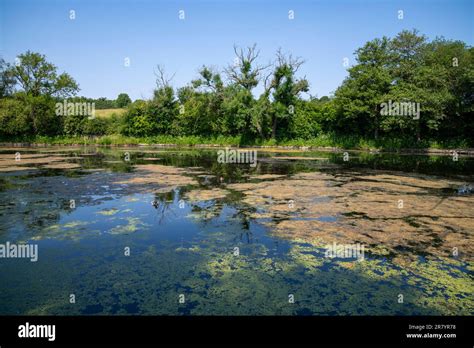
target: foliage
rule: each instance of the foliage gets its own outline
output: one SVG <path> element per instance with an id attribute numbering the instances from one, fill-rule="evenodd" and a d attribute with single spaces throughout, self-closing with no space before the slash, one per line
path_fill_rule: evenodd
<path id="1" fill-rule="evenodd" d="M 376 148 L 473 146 L 472 133 L 473 128 L 474 50 L 463 42 L 437 38 L 431 41 L 416 31 L 404 30 L 393 38 L 382 37 L 370 41 L 355 51 L 356 63 L 348 69 L 348 75 L 332 97 L 304 97 L 309 90 L 309 82 L 298 74 L 304 61 L 278 50 L 273 62 L 264 65 L 259 62 L 259 52 L 255 45 L 245 49 L 234 47 L 235 61 L 221 72 L 210 66 L 201 66 L 197 77 L 185 86 L 175 89 L 161 66 L 156 67 L 157 86 L 151 99 L 132 102 L 127 93 L 121 93 L 117 99 L 74 97 L 79 87 L 67 73 L 58 74 L 55 66 L 47 61 L 43 55 L 29 51 L 19 56 L 19 64 L 11 65 L 0 59 L 0 137 L 60 136 L 74 137 L 87 136 L 106 136 L 99 139 L 108 145 L 124 141 L 192 144 L 213 141 L 225 144 L 260 144 L 264 145 L 283 144 L 364 148 Z M 93 119 L 84 115 L 55 115 L 54 104 L 62 101 L 94 103 L 97 110 L 119 108 L 124 111 Z M 387 104 L 394 102 L 419 106 L 417 117 L 383 112 Z M 263 90 L 259 96 L 254 92 L 259 85 Z"/>
<path id="2" fill-rule="evenodd" d="M 127 106 L 132 102 L 129 96 L 125 93 L 122 93 L 118 95 L 118 96 L 115 103 L 118 108 L 123 108 Z"/>

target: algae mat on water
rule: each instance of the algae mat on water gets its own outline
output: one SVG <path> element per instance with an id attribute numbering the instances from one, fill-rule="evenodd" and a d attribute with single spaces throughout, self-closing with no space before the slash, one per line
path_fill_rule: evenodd
<path id="1" fill-rule="evenodd" d="M 0 314 L 74 314 L 268 315 L 469 315 L 474 313 L 473 250 L 474 219 L 472 165 L 468 158 L 454 164 L 437 157 L 400 158 L 395 155 L 361 155 L 344 164 L 338 154 L 320 153 L 263 152 L 256 167 L 217 163 L 215 150 L 153 150 L 90 148 L 56 148 L 49 150 L 20 149 L 21 161 L 15 161 L 16 150 L 8 149 L 0 153 L 0 242 L 38 244 L 38 262 L 16 258 L 0 258 Z M 364 257 L 327 257 L 330 245 L 362 245 Z"/>

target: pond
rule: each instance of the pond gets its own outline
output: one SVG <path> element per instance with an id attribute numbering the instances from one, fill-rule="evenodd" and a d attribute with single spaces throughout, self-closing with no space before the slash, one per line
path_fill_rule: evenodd
<path id="1" fill-rule="evenodd" d="M 328 152 L 258 149 L 255 164 L 218 162 L 218 149 L 139 147 L 70 147 L 14 148 L 2 147 L 0 151 L 0 244 L 5 252 L 0 257 L 0 314 L 7 315 L 474 315 L 473 257 L 474 253 L 474 158 L 466 157 L 390 154 L 359 152 Z M 24 244 L 37 247 L 37 259 L 8 255 L 6 251 L 13 245 L 19 247 Z"/>

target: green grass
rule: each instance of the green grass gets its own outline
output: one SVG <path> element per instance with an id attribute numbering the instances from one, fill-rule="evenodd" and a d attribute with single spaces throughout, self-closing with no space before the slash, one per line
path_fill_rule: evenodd
<path id="1" fill-rule="evenodd" d="M 373 150 L 429 149 L 463 149 L 473 147 L 466 139 L 451 139 L 447 141 L 434 141 L 426 140 L 418 142 L 414 140 L 398 138 L 387 138 L 371 139 L 355 136 L 344 136 L 332 134 L 322 134 L 315 138 L 309 139 L 275 140 L 276 139 L 265 140 L 255 140 L 251 141 L 245 140 L 238 136 L 233 137 L 229 136 L 206 137 L 196 136 L 179 136 L 161 135 L 149 137 L 129 137 L 121 135 L 108 135 L 96 137 L 75 137 L 59 136 L 53 137 L 45 136 L 27 137 L 3 139 L 0 138 L 0 142 L 32 143 L 39 144 L 62 145 L 134 145 L 145 144 L 149 145 L 158 144 L 165 144 L 181 146 L 213 145 L 224 146 L 240 146 L 244 145 L 255 146 L 267 146 L 326 147 L 346 149 Z"/>
<path id="2" fill-rule="evenodd" d="M 103 135 L 105 136 L 94 137 L 50 136 L 16 137 L 18 138 L 0 138 L 0 142 L 17 143 L 31 143 L 38 144 L 61 145 L 115 145 L 164 144 L 184 146 L 209 145 L 236 146 L 240 144 L 240 137 L 229 137 L 221 136 L 209 138 L 197 136 L 174 136 L 164 135 L 149 137 L 131 137 L 120 135 Z"/>
<path id="3" fill-rule="evenodd" d="M 95 109 L 95 116 L 99 118 L 107 118 L 115 114 L 119 116 L 126 112 L 127 109 L 125 108 L 113 108 L 109 109 Z"/>
<path id="4" fill-rule="evenodd" d="M 296 139 L 278 142 L 278 145 L 295 146 L 326 147 L 331 147 L 347 149 L 372 150 L 390 150 L 413 149 L 463 149 L 473 147 L 466 139 L 452 139 L 444 141 L 439 141 L 427 140 L 417 141 L 412 139 L 396 138 L 389 138 L 369 139 L 357 136 L 345 136 L 330 134 L 322 134 L 317 137 L 309 140 Z M 270 140 L 269 145 L 274 144 Z M 264 141 L 263 145 L 267 145 Z"/>

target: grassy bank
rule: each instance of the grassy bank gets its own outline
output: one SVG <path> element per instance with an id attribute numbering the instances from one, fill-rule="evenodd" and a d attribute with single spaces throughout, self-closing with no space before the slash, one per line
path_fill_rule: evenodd
<path id="1" fill-rule="evenodd" d="M 5 143 L 21 143 L 38 144 L 61 145 L 134 145 L 145 144 L 149 145 L 158 144 L 165 144 L 183 146 L 212 145 L 225 146 L 284 146 L 307 147 L 329 147 L 345 149 L 370 150 L 389 150 L 412 149 L 466 149 L 474 146 L 464 139 L 453 139 L 443 142 L 431 140 L 416 141 L 408 139 L 396 138 L 390 138 L 370 139 L 354 136 L 340 136 L 323 134 L 315 138 L 303 140 L 303 139 L 284 140 L 278 141 L 273 139 L 264 141 L 256 140 L 251 141 L 243 139 L 239 136 L 233 137 L 220 136 L 216 137 L 186 136 L 172 136 L 164 135 L 140 138 L 141 137 L 128 137 L 120 135 L 112 135 L 96 137 L 70 137 L 62 136 L 52 137 L 44 136 L 13 138 L 0 138 L 0 142 Z"/>

